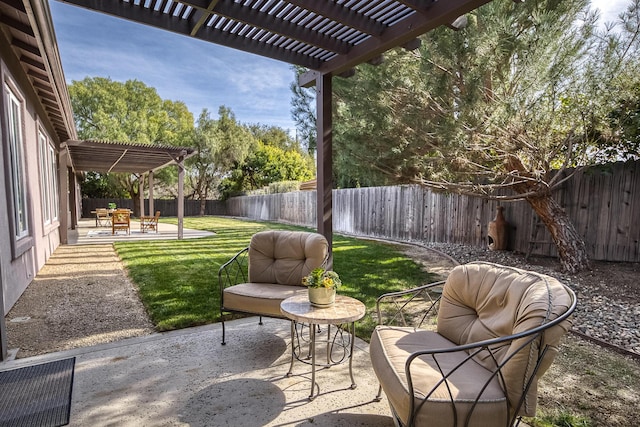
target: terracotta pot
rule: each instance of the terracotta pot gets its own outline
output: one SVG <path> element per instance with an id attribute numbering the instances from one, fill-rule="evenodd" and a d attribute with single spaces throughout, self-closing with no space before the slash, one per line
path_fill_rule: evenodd
<path id="1" fill-rule="evenodd" d="M 308 290 L 308 297 L 311 304 L 316 307 L 329 307 L 335 303 L 336 288 L 311 288 L 311 286 Z"/>
<path id="2" fill-rule="evenodd" d="M 488 232 L 487 236 L 489 245 L 488 246 L 490 250 L 503 250 L 507 249 L 508 237 L 508 224 L 503 215 L 503 207 L 498 205 L 495 220 L 489 222 L 488 227 Z"/>

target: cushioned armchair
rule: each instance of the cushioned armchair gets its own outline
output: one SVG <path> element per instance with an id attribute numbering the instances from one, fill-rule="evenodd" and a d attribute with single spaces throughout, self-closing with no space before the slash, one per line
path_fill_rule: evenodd
<path id="1" fill-rule="evenodd" d="M 384 295 L 378 299 L 378 312 L 380 324 L 373 332 L 370 345 L 370 354 L 374 370 L 388 399 L 395 419 L 403 426 L 511 426 L 522 416 L 535 416 L 538 378 L 549 368 L 557 352 L 560 340 L 570 327 L 569 317 L 576 305 L 575 293 L 550 276 L 488 263 L 470 263 L 453 269 L 445 283 L 441 282 L 402 292 Z"/>
<path id="2" fill-rule="evenodd" d="M 271 230 L 257 233 L 252 236 L 249 246 L 241 251 L 219 269 L 218 276 L 220 295 L 220 307 L 222 327 L 222 344 L 225 344 L 225 316 L 230 313 L 246 313 L 260 316 L 260 324 L 262 324 L 262 316 L 281 318 L 280 303 L 287 298 L 307 291 L 301 279 L 314 269 L 322 266 L 326 263 L 328 255 L 328 243 L 324 236 L 316 233 Z"/>

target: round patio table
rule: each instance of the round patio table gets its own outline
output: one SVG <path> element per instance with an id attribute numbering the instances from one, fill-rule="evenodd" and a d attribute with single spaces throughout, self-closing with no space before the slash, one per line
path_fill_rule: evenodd
<path id="1" fill-rule="evenodd" d="M 327 361 L 326 366 L 342 363 L 345 359 L 349 359 L 349 371 L 352 389 L 356 388 L 352 370 L 352 360 L 355 338 L 355 322 L 364 316 L 366 309 L 363 303 L 351 297 L 336 294 L 335 302 L 332 306 L 320 308 L 311 305 L 306 294 L 286 298 L 281 304 L 280 309 L 283 315 L 291 320 L 291 346 L 292 352 L 290 368 L 286 376 L 291 376 L 295 359 L 308 363 L 301 356 L 303 334 L 298 332 L 299 324 L 303 328 L 308 324 L 310 335 L 310 339 L 307 359 L 311 358 L 310 364 L 312 368 L 311 391 L 309 399 L 313 401 L 316 383 L 315 379 L 316 363 L 316 331 L 320 325 L 327 325 Z M 343 349 L 343 356 L 338 360 L 333 360 L 333 354 L 336 347 Z M 331 325 L 337 325 L 334 337 L 331 337 Z M 347 336 L 343 336 L 345 331 Z"/>

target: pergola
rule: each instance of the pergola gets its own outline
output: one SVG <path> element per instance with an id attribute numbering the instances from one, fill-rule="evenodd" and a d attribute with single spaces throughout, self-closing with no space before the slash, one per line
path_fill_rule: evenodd
<path id="1" fill-rule="evenodd" d="M 332 243 L 332 76 L 347 77 L 354 74 L 354 67 L 362 63 L 379 64 L 384 51 L 397 47 L 413 50 L 421 45 L 418 36 L 442 25 L 457 28 L 461 16 L 492 0 L 108 0 L 58 0 L 60 1 L 217 44 L 301 66 L 310 70 L 299 77 L 299 84 L 306 87 L 315 85 L 317 94 L 317 230 Z"/>
<path id="2" fill-rule="evenodd" d="M 90 171 L 107 173 L 112 172 L 132 173 L 138 176 L 141 212 L 140 216 L 144 215 L 144 202 L 143 179 L 144 175 L 148 174 L 149 204 L 149 211 L 152 215 L 154 210 L 153 183 L 154 172 L 165 167 L 176 164 L 178 168 L 178 240 L 183 238 L 184 198 L 184 160 L 196 153 L 193 148 L 164 145 L 156 145 L 101 141 L 87 141 L 67 140 L 66 146 L 76 171 Z"/>

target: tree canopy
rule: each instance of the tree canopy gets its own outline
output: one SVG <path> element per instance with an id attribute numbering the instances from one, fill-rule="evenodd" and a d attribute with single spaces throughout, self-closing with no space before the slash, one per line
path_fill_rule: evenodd
<path id="1" fill-rule="evenodd" d="M 220 188 L 223 198 L 253 190 L 265 187 L 272 183 L 287 181 L 305 181 L 313 178 L 315 169 L 313 159 L 303 150 L 298 141 L 294 140 L 286 131 L 277 127 L 253 125 L 249 129 L 257 142 L 254 150 L 242 161 L 236 162 L 230 174 L 222 183 Z"/>
<path id="2" fill-rule="evenodd" d="M 238 123 L 232 111 L 225 106 L 221 106 L 218 111 L 218 119 L 212 119 L 208 110 L 204 109 L 199 116 L 195 132 L 194 143 L 196 150 L 196 155 L 189 159 L 187 165 L 189 169 L 188 175 L 194 198 L 202 201 L 201 211 L 204 215 L 204 203 L 212 194 L 237 163 L 242 162 L 253 149 L 257 142 L 247 128 Z"/>
<path id="3" fill-rule="evenodd" d="M 88 77 L 80 81 L 73 81 L 69 88 L 73 111 L 79 138 L 89 140 L 107 140 L 111 141 L 182 146 L 190 146 L 193 132 L 193 117 L 184 103 L 179 101 L 163 100 L 154 89 L 137 80 L 130 80 L 123 83 L 100 77 Z M 138 179 L 130 174 L 108 174 L 92 173 L 86 175 L 82 183 L 82 190 L 84 194 L 94 197 L 130 197 L 137 201 Z M 176 178 L 176 171 L 166 168 L 155 175 L 159 184 L 172 185 Z"/>
<path id="4" fill-rule="evenodd" d="M 416 182 L 436 189 L 503 200 L 526 200 L 544 222 L 553 237 L 565 269 L 574 271 L 587 266 L 584 244 L 563 210 L 551 196 L 576 166 L 638 155 L 637 127 L 639 44 L 638 0 L 631 1 L 620 23 L 602 30 L 597 26 L 598 14 L 590 10 L 588 0 L 542 0 L 533 2 L 490 2 L 468 15 L 466 26 L 458 31 L 441 27 L 421 37 L 422 45 L 414 51 L 396 50 L 387 53 L 383 64 L 376 67 L 363 64 L 353 78 L 334 80 L 334 175 L 339 186 Z M 299 100 L 294 105 L 303 105 L 305 100 Z"/>
<path id="5" fill-rule="evenodd" d="M 69 88 L 74 115 L 79 137 L 83 139 L 104 140 L 141 143 L 145 144 L 184 145 L 188 140 L 193 129 L 193 116 L 182 101 L 163 100 L 154 89 L 137 80 L 129 80 L 124 83 L 101 77 L 87 78 L 80 81 L 73 81 Z"/>
<path id="6" fill-rule="evenodd" d="M 86 78 L 81 81 L 74 81 L 69 87 L 79 138 L 86 139 L 183 146 L 190 146 L 196 148 L 196 154 L 186 162 L 186 191 L 189 197 L 202 201 L 201 212 L 204 213 L 205 201 L 219 196 L 221 191 L 226 195 L 261 187 L 280 180 L 290 180 L 309 179 L 313 177 L 313 160 L 300 148 L 300 144 L 282 128 L 261 124 L 240 124 L 231 109 L 225 106 L 219 106 L 217 118 L 213 118 L 207 109 L 203 109 L 195 125 L 192 115 L 182 101 L 163 100 L 154 89 L 139 81 L 131 80 L 123 83 L 100 77 Z M 138 200 L 138 178 L 129 174 L 106 174 L 91 172 L 86 174 L 82 185 L 83 193 L 90 197 L 129 197 Z M 162 194 L 175 194 L 176 168 L 166 168 L 155 173 L 155 184 L 164 186 Z"/>

